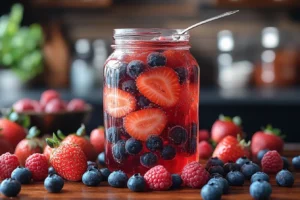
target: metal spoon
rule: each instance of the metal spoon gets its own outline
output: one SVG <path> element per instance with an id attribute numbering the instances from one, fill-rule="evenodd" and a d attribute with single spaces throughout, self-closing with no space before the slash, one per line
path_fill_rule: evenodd
<path id="1" fill-rule="evenodd" d="M 222 14 L 205 20 L 197 23 L 191 26 L 190 26 L 177 34 L 172 37 L 175 37 L 173 38 L 178 40 L 180 37 L 180 35 L 182 35 L 186 33 L 188 31 L 194 28 L 207 23 L 224 17 L 232 15 L 240 11 L 238 10 L 234 10 L 236 11 L 230 11 Z"/>

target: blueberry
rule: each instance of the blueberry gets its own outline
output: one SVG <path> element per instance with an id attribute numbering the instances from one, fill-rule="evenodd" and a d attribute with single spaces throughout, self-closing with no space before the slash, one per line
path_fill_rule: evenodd
<path id="1" fill-rule="evenodd" d="M 6 179 L 1 182 L 0 189 L 1 193 L 7 197 L 14 197 L 18 195 L 21 189 L 21 183 L 18 181 L 12 178 L 8 178 Z"/>
<path id="2" fill-rule="evenodd" d="M 111 143 L 115 144 L 116 142 L 120 140 L 120 136 L 119 129 L 116 127 L 111 127 L 107 129 L 106 132 L 106 140 L 110 142 Z"/>
<path id="3" fill-rule="evenodd" d="M 88 186 L 98 186 L 102 180 L 102 175 L 100 171 L 99 170 L 91 169 L 87 171 L 83 174 L 82 179 L 83 184 L 87 185 Z"/>
<path id="4" fill-rule="evenodd" d="M 272 192 L 272 190 L 271 186 L 269 182 L 259 180 L 254 182 L 250 185 L 250 195 L 256 200 L 270 199 L 269 198 Z"/>
<path id="5" fill-rule="evenodd" d="M 98 156 L 97 159 L 99 164 L 103 166 L 106 166 L 105 157 L 105 152 L 101 152 Z"/>
<path id="6" fill-rule="evenodd" d="M 30 183 L 32 176 L 32 174 L 30 170 L 26 168 L 22 167 L 18 167 L 12 172 L 11 177 L 12 178 L 18 181 L 22 184 L 26 184 Z"/>
<path id="7" fill-rule="evenodd" d="M 139 174 L 134 174 L 134 175 L 130 177 L 127 183 L 127 187 L 132 191 L 137 192 L 142 192 L 146 190 L 146 183 L 144 177 Z"/>
<path id="8" fill-rule="evenodd" d="M 255 182 L 256 181 L 261 180 L 269 182 L 269 177 L 266 173 L 262 172 L 256 172 L 256 173 L 252 175 L 251 179 L 251 183 Z"/>
<path id="9" fill-rule="evenodd" d="M 218 173 L 219 174 L 223 176 L 224 176 L 224 170 L 222 166 L 211 166 L 208 171 L 210 174 Z"/>
<path id="10" fill-rule="evenodd" d="M 136 84 L 134 80 L 127 80 L 121 83 L 121 85 L 122 90 L 123 90 L 132 94 L 133 94 L 137 93 L 137 89 Z"/>
<path id="11" fill-rule="evenodd" d="M 263 149 L 265 150 L 260 150 L 257 155 L 257 158 L 260 163 L 263 157 L 269 150 L 267 149 Z"/>
<path id="12" fill-rule="evenodd" d="M 173 146 L 169 145 L 167 145 L 162 149 L 161 156 L 164 160 L 172 160 L 176 155 L 176 150 Z"/>
<path id="13" fill-rule="evenodd" d="M 238 164 L 241 168 L 246 162 L 250 162 L 250 161 L 246 156 L 244 156 L 242 157 L 237 160 L 236 159 L 236 164 Z M 232 171 L 231 169 L 230 171 Z"/>
<path id="14" fill-rule="evenodd" d="M 51 165 L 48 169 L 48 175 L 52 174 L 56 174 L 56 171 L 55 170 Z"/>
<path id="15" fill-rule="evenodd" d="M 217 173 L 212 173 L 211 175 L 210 173 L 210 178 L 216 178 L 220 177 L 223 178 L 223 176 L 221 174 Z"/>
<path id="16" fill-rule="evenodd" d="M 165 66 L 166 64 L 167 59 L 166 58 L 162 53 L 156 52 L 152 52 L 154 53 L 149 54 L 147 58 L 147 62 L 149 66 L 153 67 L 158 66 Z"/>
<path id="17" fill-rule="evenodd" d="M 147 99 L 147 98 L 143 96 L 139 96 L 137 99 L 137 103 L 140 108 L 146 108 L 150 106 L 151 102 L 151 101 Z"/>
<path id="18" fill-rule="evenodd" d="M 241 167 L 240 166 L 240 165 L 231 161 L 230 161 L 224 164 L 224 171 L 225 175 L 231 171 L 239 171 Z"/>
<path id="19" fill-rule="evenodd" d="M 172 179 L 172 184 L 171 189 L 176 189 L 180 188 L 183 182 L 183 180 L 182 180 L 180 175 L 176 174 L 173 174 L 171 175 Z"/>
<path id="20" fill-rule="evenodd" d="M 241 172 L 242 172 L 246 179 L 250 180 L 252 175 L 255 174 L 255 173 L 260 171 L 260 167 L 256 164 L 250 161 L 251 162 L 246 162 L 241 168 Z"/>
<path id="21" fill-rule="evenodd" d="M 48 192 L 53 193 L 59 193 L 62 189 L 64 186 L 64 180 L 59 175 L 55 174 L 50 174 L 44 181 L 44 186 Z"/>
<path id="22" fill-rule="evenodd" d="M 189 80 L 191 83 L 195 83 L 198 82 L 199 74 L 199 67 L 197 66 L 193 66 L 191 70 L 189 72 Z"/>
<path id="23" fill-rule="evenodd" d="M 106 84 L 110 87 L 118 87 L 119 81 L 123 79 L 125 77 L 126 73 L 126 71 L 127 63 L 121 63 L 118 61 L 117 61 L 113 60 L 115 61 L 110 61 L 107 66 L 106 66 L 104 71 L 105 79 Z"/>
<path id="24" fill-rule="evenodd" d="M 216 184 L 212 182 L 212 183 L 207 184 L 203 186 L 203 189 L 202 187 L 200 194 L 201 192 L 201 196 L 203 200 L 221 200 L 221 197 L 223 192 L 223 188 L 218 184 Z"/>
<path id="25" fill-rule="evenodd" d="M 206 168 L 207 170 L 212 166 L 222 166 L 223 168 L 224 164 L 223 161 L 219 159 L 217 158 L 219 157 L 213 157 L 211 158 L 210 158 L 206 164 Z"/>
<path id="26" fill-rule="evenodd" d="M 180 126 L 175 126 L 170 129 L 168 134 L 169 138 L 169 139 L 172 143 L 176 145 L 180 145 L 185 143 L 187 141 L 188 137 L 186 129 Z"/>
<path id="27" fill-rule="evenodd" d="M 192 155 L 193 154 L 195 154 L 197 149 L 197 142 L 196 137 L 192 137 L 188 139 L 185 145 L 186 145 L 187 152 Z"/>
<path id="28" fill-rule="evenodd" d="M 97 163 L 92 161 L 87 161 L 87 167 L 88 165 L 87 170 L 92 169 L 98 169 Z"/>
<path id="29" fill-rule="evenodd" d="M 283 161 L 283 169 L 289 169 L 290 164 L 289 163 L 288 159 L 285 157 L 281 156 L 281 157 Z"/>
<path id="30" fill-rule="evenodd" d="M 127 72 L 128 76 L 129 76 L 134 79 L 138 77 L 144 70 L 145 69 L 145 65 L 142 61 L 136 60 L 134 60 L 130 62 L 127 66 Z"/>
<path id="31" fill-rule="evenodd" d="M 120 170 L 116 171 L 115 171 L 110 174 L 108 178 L 108 184 L 113 187 L 118 188 L 125 188 L 127 183 L 128 179 L 127 175 L 122 171 Z"/>
<path id="32" fill-rule="evenodd" d="M 179 78 L 180 85 L 181 84 L 182 84 L 186 81 L 188 72 L 186 68 L 184 67 L 178 67 L 174 69 L 176 71 Z"/>
<path id="33" fill-rule="evenodd" d="M 210 183 L 219 184 L 222 189 L 223 193 L 224 194 L 228 194 L 229 192 L 229 186 L 228 182 L 225 178 L 221 177 L 214 177 L 216 178 L 212 178 L 208 181 L 208 185 Z"/>
<path id="34" fill-rule="evenodd" d="M 228 181 L 229 185 L 234 186 L 242 186 L 244 184 L 245 178 L 243 174 L 239 171 L 232 171 L 228 173 L 226 177 L 227 181 Z"/>
<path id="35" fill-rule="evenodd" d="M 157 164 L 158 160 L 158 159 L 157 155 L 151 152 L 146 152 L 148 153 L 144 153 L 140 158 L 140 161 L 142 165 L 149 168 L 152 167 Z"/>
<path id="36" fill-rule="evenodd" d="M 128 153 L 132 155 L 136 155 L 136 154 L 140 153 L 143 147 L 142 143 L 140 143 L 142 142 L 133 138 L 131 138 L 127 140 L 125 144 L 125 148 L 127 152 Z"/>
<path id="37" fill-rule="evenodd" d="M 102 175 L 102 179 L 103 181 L 107 181 L 108 177 L 111 173 L 111 171 L 107 168 L 102 168 L 98 170 L 100 171 Z"/>
<path id="38" fill-rule="evenodd" d="M 296 169 L 300 169 L 300 156 L 297 156 L 293 158 L 292 161 L 293 167 Z"/>
<path id="39" fill-rule="evenodd" d="M 146 146 L 149 150 L 153 152 L 162 150 L 163 146 L 163 141 L 159 136 L 155 136 L 153 135 L 149 137 L 146 142 Z"/>
<path id="40" fill-rule="evenodd" d="M 113 157 L 116 162 L 120 163 L 125 160 L 127 156 L 125 146 L 125 142 L 124 140 L 120 140 L 115 144 L 113 145 L 112 150 Z"/>
<path id="41" fill-rule="evenodd" d="M 294 178 L 293 174 L 289 171 L 284 169 L 282 170 L 281 171 L 277 173 L 276 177 L 276 181 L 277 185 L 285 187 L 292 187 L 294 183 Z"/>

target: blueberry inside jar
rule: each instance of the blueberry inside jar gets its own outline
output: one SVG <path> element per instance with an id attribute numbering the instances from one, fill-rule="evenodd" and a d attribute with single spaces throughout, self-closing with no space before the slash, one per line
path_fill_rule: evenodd
<path id="1" fill-rule="evenodd" d="M 200 70 L 196 60 L 190 53 L 189 33 L 174 38 L 181 30 L 177 29 L 114 29 L 114 43 L 112 47 L 114 51 L 107 60 L 104 67 L 104 86 L 103 90 L 104 120 L 106 138 L 105 147 L 107 167 L 112 171 L 121 170 L 130 175 L 137 173 L 144 174 L 151 166 L 162 165 L 172 173 L 179 173 L 187 163 L 198 160 L 197 146 L 198 131 L 195 135 L 190 127 L 195 126 L 199 129 L 199 90 L 200 84 L 199 80 Z M 116 144 L 122 143 L 127 144 L 131 148 L 125 148 L 117 152 Z M 119 130 L 123 130 L 128 137 L 119 137 Z M 111 134 L 118 134 L 114 138 Z M 121 141 L 110 140 L 113 138 Z"/>

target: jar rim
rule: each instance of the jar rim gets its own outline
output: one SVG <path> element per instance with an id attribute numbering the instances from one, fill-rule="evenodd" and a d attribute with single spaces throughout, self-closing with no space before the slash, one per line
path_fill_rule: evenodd
<path id="1" fill-rule="evenodd" d="M 145 40 L 150 40 L 148 39 L 154 40 L 159 37 L 167 37 L 180 36 L 181 39 L 179 40 L 184 41 L 185 39 L 185 41 L 189 40 L 189 32 L 184 33 L 186 34 L 179 35 L 180 32 L 184 30 L 185 29 L 180 29 L 160 28 L 117 28 L 119 29 L 114 29 L 114 39 L 122 39 L 127 38 L 133 40 L 138 39 L 136 40 L 141 40 L 141 38 L 148 38 Z"/>

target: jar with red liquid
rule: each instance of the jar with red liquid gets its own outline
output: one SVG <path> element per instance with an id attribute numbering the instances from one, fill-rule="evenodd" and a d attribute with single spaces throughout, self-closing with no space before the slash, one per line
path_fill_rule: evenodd
<path id="1" fill-rule="evenodd" d="M 121 170 L 128 174 L 139 173 L 143 174 L 150 168 L 156 165 L 163 165 L 172 173 L 179 173 L 187 163 L 198 160 L 197 145 L 199 122 L 198 108 L 199 104 L 199 89 L 200 85 L 199 78 L 200 69 L 196 61 L 190 52 L 189 33 L 176 37 L 180 30 L 174 29 L 114 29 L 114 37 L 113 52 L 106 61 L 104 69 L 104 84 L 103 93 L 105 136 L 105 150 L 106 164 L 110 170 Z"/>

